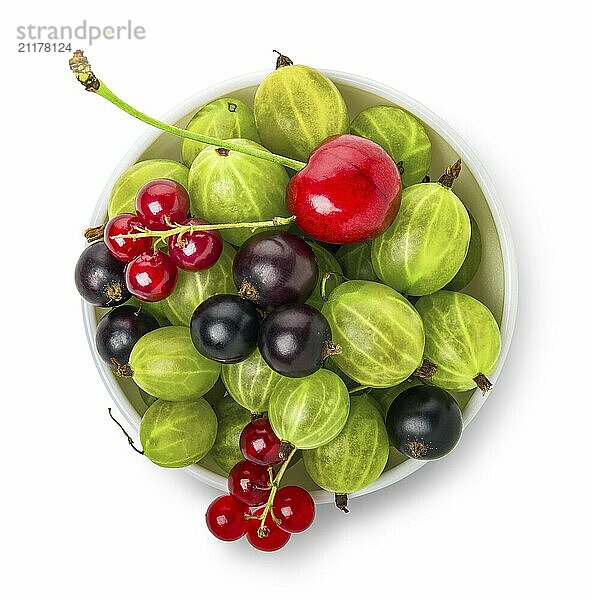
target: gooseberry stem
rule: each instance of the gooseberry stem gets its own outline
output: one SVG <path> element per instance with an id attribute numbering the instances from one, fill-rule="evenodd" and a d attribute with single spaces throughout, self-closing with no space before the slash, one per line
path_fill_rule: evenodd
<path id="1" fill-rule="evenodd" d="M 286 459 L 282 464 L 275 478 L 271 477 L 271 491 L 263 512 L 260 517 L 261 521 L 258 531 L 258 537 L 266 537 L 267 533 L 265 529 L 265 521 L 270 511 L 275 522 L 277 523 L 278 519 L 273 512 L 273 501 L 279 488 L 279 484 L 290 462 L 297 450 L 294 446 Z"/>
<path id="2" fill-rule="evenodd" d="M 183 129 L 163 122 L 141 112 L 125 102 L 114 93 L 99 79 L 93 73 L 87 58 L 81 50 L 77 50 L 69 61 L 70 67 L 79 82 L 83 84 L 86 90 L 98 94 L 128 114 L 163 131 L 191 140 L 260 158 L 298 171 L 305 167 L 306 163 L 275 154 L 263 149 L 246 146 L 230 141 L 216 138 Z"/>
<path id="3" fill-rule="evenodd" d="M 115 422 L 127 438 L 129 444 L 133 449 L 133 450 L 142 455 L 144 455 L 144 451 L 143 450 L 139 450 L 134 444 L 133 440 L 125 430 L 121 424 L 115 418 L 112 414 L 112 410 L 109 406 L 108 411 L 109 415 L 111 419 Z"/>
<path id="4" fill-rule="evenodd" d="M 274 217 L 272 220 L 242 223 L 209 224 L 201 225 L 189 224 L 185 225 L 181 225 L 167 221 L 171 229 L 165 230 L 151 230 L 147 228 L 137 227 L 136 229 L 137 233 L 119 234 L 115 236 L 111 236 L 112 239 L 132 239 L 152 237 L 164 242 L 168 238 L 174 236 L 181 236 L 186 233 L 193 233 L 199 231 L 205 231 L 220 230 L 240 228 L 248 228 L 254 230 L 263 227 L 285 226 L 292 224 L 296 219 L 295 215 L 290 217 Z"/>
<path id="5" fill-rule="evenodd" d="M 359 392 L 367 390 L 372 389 L 371 386 L 366 386 L 363 385 L 352 388 L 350 391 L 349 389 L 349 395 L 352 395 Z"/>
<path id="6" fill-rule="evenodd" d="M 454 182 L 459 176 L 461 171 L 462 165 L 461 159 L 458 159 L 455 163 L 447 167 L 444 174 L 439 178 L 438 182 L 444 187 L 449 189 L 453 187 Z"/>
<path id="7" fill-rule="evenodd" d="M 320 294 L 321 298 L 325 303 L 328 299 L 328 295 L 326 289 L 327 284 L 329 279 L 334 276 L 336 277 L 341 276 L 344 281 L 349 281 L 343 274 L 331 271 L 324 273 L 321 279 L 320 288 Z"/>

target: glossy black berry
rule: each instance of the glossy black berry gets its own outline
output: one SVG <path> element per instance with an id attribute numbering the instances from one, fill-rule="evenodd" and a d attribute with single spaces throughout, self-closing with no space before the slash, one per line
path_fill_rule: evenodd
<path id="1" fill-rule="evenodd" d="M 313 250 L 303 239 L 291 233 L 285 232 L 263 232 L 248 239 L 236 253 L 233 264 L 233 277 L 238 293 L 241 297 L 249 300 L 259 307 L 268 310 L 285 304 L 306 301 L 316 285 L 318 274 L 318 268 Z"/>
<path id="2" fill-rule="evenodd" d="M 263 358 L 272 369 L 281 374 L 288 377 L 303 377 L 311 374 L 321 368 L 325 359 L 330 355 L 340 353 L 340 348 L 331 342 L 331 328 L 326 318 L 314 307 L 304 304 L 288 304 L 273 311 L 262 321 L 259 339 L 259 349 Z"/>
<path id="3" fill-rule="evenodd" d="M 439 459 L 449 453 L 456 445 L 461 437 L 463 425 L 461 410 L 452 395 L 436 386 L 419 385 L 404 391 L 395 398 L 387 412 L 386 427 L 392 445 L 408 457 L 423 460 Z"/>
<path id="4" fill-rule="evenodd" d="M 95 339 L 97 350 L 102 359 L 116 371 L 128 363 L 130 354 L 135 344 L 141 337 L 159 326 L 155 318 L 139 307 L 125 305 L 115 308 L 102 318 L 97 327 Z"/>
<path id="5" fill-rule="evenodd" d="M 98 241 L 86 247 L 80 256 L 75 268 L 75 281 L 79 294 L 88 302 L 96 306 L 107 307 L 113 307 L 125 303 L 131 296 L 126 286 L 124 272 L 127 264 L 114 258 L 103 241 Z"/>
<path id="6" fill-rule="evenodd" d="M 250 355 L 257 345 L 260 323 L 260 319 L 256 306 L 236 295 L 220 294 L 207 299 L 198 306 L 193 314 L 190 325 L 191 336 L 196 349 L 205 356 L 220 363 L 234 363 L 242 361 Z"/>

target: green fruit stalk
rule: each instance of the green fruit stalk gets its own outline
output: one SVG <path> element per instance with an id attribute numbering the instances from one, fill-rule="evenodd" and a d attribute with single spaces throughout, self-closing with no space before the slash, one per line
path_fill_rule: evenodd
<path id="1" fill-rule="evenodd" d="M 322 310 L 324 302 L 321 292 L 321 287 L 323 276 L 327 273 L 334 273 L 340 276 L 343 274 L 342 269 L 336 258 L 327 250 L 321 246 L 311 241 L 307 240 L 307 242 L 314 252 L 318 267 L 319 276 L 315 287 L 306 303 L 314 307 L 318 310 Z M 337 285 L 341 277 L 332 277 L 325 283 L 325 294 L 329 294 Z"/>
<path id="2" fill-rule="evenodd" d="M 407 187 L 421 182 L 428 172 L 431 164 L 431 143 L 423 124 L 411 114 L 400 108 L 393 106 L 372 106 L 361 111 L 351 124 L 351 133 L 367 138 L 379 144 L 391 157 L 398 167 L 401 175 L 403 186 Z"/>
<path id="3" fill-rule="evenodd" d="M 477 223 L 468 210 L 471 226 L 471 236 L 467 254 L 459 270 L 452 280 L 444 288 L 452 291 L 461 291 L 472 281 L 478 270 L 480 265 L 482 253 L 482 243 L 481 234 Z"/>
<path id="4" fill-rule="evenodd" d="M 171 402 L 160 399 L 153 403 L 147 410 L 142 418 L 140 426 L 140 439 L 143 449 L 143 454 L 160 467 L 174 468 L 184 467 L 195 463 L 205 457 L 212 447 L 216 438 L 217 426 L 216 416 L 210 405 L 201 397 L 195 399 L 181 402 Z"/>
<path id="5" fill-rule="evenodd" d="M 371 244 L 366 242 L 361 243 L 343 245 L 337 251 L 335 255 L 341 266 L 344 274 L 348 279 L 355 280 L 379 281 L 372 265 L 371 254 Z"/>
<path id="6" fill-rule="evenodd" d="M 177 283 L 171 295 L 161 301 L 165 315 L 171 324 L 188 327 L 195 309 L 206 299 L 217 294 L 236 293 L 232 275 L 232 263 L 236 251 L 229 244 L 225 243 L 223 251 L 217 262 L 211 267 L 203 271 L 196 271 L 192 272 L 179 269 Z"/>
<path id="7" fill-rule="evenodd" d="M 334 342 L 342 347 L 342 353 L 331 358 L 336 365 L 347 375 L 362 385 L 381 388 L 395 386 L 408 378 L 421 363 L 424 349 L 424 333 L 421 318 L 412 305 L 399 293 L 383 284 L 366 281 L 348 281 L 338 286 L 331 294 L 322 310 L 331 327 Z"/>
<path id="8" fill-rule="evenodd" d="M 294 65 L 290 59 L 280 54 L 275 71 L 265 78 L 258 87 L 254 100 L 254 112 L 257 128 L 264 146 L 273 152 L 302 161 L 306 161 L 313 149 L 328 137 L 348 132 L 349 119 L 345 101 L 334 84 L 320 72 L 310 67 L 302 65 Z"/>
<path id="9" fill-rule="evenodd" d="M 320 370 L 309 376 L 295 379 L 283 378 L 274 391 L 270 400 L 268 416 L 273 430 L 280 439 L 291 446 L 304 450 L 315 448 L 326 444 L 337 436 L 346 423 L 350 405 L 349 393 L 343 381 L 334 373 L 324 369 Z"/>
<path id="10" fill-rule="evenodd" d="M 460 172 L 460 161 L 457 161 L 437 183 L 420 183 L 403 190 L 400 209 L 396 219 L 386 232 L 376 238 L 372 244 L 372 263 L 377 276 L 385 283 L 405 295 L 422 296 L 436 292 L 449 282 L 459 270 L 467 254 L 471 234 L 469 217 L 465 208 L 451 188 L 453 182 Z"/>
<path id="11" fill-rule="evenodd" d="M 186 129 L 193 132 L 200 133 L 216 138 L 224 139 L 243 138 L 259 143 L 260 141 L 256 127 L 253 113 L 247 104 L 240 99 L 223 97 L 213 101 L 200 108 L 187 124 Z M 189 168 L 197 156 L 207 145 L 193 140 L 183 139 L 181 152 L 183 161 Z"/>
<path id="12" fill-rule="evenodd" d="M 169 326 L 152 331 L 140 338 L 131 352 L 128 370 L 120 375 L 132 376 L 136 384 L 149 394 L 163 400 L 174 401 L 185 401 L 201 397 L 214 386 L 220 373 L 220 365 L 202 356 L 194 347 L 188 327 Z"/>
<path id="13" fill-rule="evenodd" d="M 485 394 L 492 386 L 487 377 L 495 368 L 501 351 L 501 337 L 498 325 L 488 308 L 476 299 L 463 293 L 443 290 L 422 298 L 416 303 L 416 308 L 423 320 L 426 338 L 423 371 L 427 371 L 431 383 L 446 390 L 460 392 L 479 387 Z"/>
<path id="14" fill-rule="evenodd" d="M 386 465 L 389 454 L 389 440 L 382 415 L 375 402 L 369 395 L 364 394 L 352 397 L 350 412 L 345 426 L 333 440 L 318 448 L 303 451 L 303 459 L 307 471 L 315 483 L 324 489 L 335 493 L 335 501 L 338 508 L 347 512 L 347 495 L 365 488 L 378 478 Z"/>
<path id="15" fill-rule="evenodd" d="M 191 213 L 199 215 L 210 223 L 237 223 L 268 220 L 278 215 L 287 215 L 285 196 L 289 178 L 285 169 L 280 165 L 248 155 L 210 146 L 201 151 L 193 163 L 189 173 L 188 191 L 191 198 Z M 248 229 L 235 229 L 221 230 L 222 237 L 232 244 L 239 246 L 254 233 Z M 262 146 L 251 141 L 234 139 L 230 141 L 242 146 L 264 150 Z M 258 232 L 266 230 L 261 227 Z"/>
<path id="16" fill-rule="evenodd" d="M 222 379 L 226 388 L 235 401 L 253 414 L 263 413 L 268 410 L 270 400 L 277 386 L 284 378 L 269 367 L 262 357 L 258 348 L 243 361 L 235 364 L 223 365 L 221 371 Z"/>
<path id="17" fill-rule="evenodd" d="M 230 395 L 226 395 L 215 402 L 213 407 L 217 417 L 218 427 L 216 438 L 214 443 L 210 451 L 210 455 L 216 464 L 217 464 L 227 475 L 234 465 L 244 459 L 239 444 L 241 434 L 243 429 L 251 421 L 251 413 L 234 401 Z"/>
<path id="18" fill-rule="evenodd" d="M 108 203 L 108 217 L 111 218 L 118 214 L 126 213 L 135 214 L 136 210 L 135 205 L 137 195 L 140 189 L 151 180 L 163 178 L 170 179 L 177 182 L 187 189 L 189 172 L 188 168 L 182 164 L 172 160 L 162 159 L 151 159 L 138 162 L 127 169 L 122 173 L 113 186 Z"/>

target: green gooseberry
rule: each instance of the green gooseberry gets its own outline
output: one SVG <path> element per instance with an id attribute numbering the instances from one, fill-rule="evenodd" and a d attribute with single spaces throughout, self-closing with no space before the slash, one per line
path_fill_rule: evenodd
<path id="1" fill-rule="evenodd" d="M 208 269 L 203 271 L 187 271 L 179 269 L 177 282 L 173 291 L 168 297 L 161 301 L 165 315 L 171 324 L 176 325 L 189 326 L 194 310 L 206 299 L 216 294 L 237 293 L 232 276 L 232 267 L 235 251 L 230 245 L 225 243 L 222 254 L 216 263 Z"/>
<path id="2" fill-rule="evenodd" d="M 431 143 L 423 124 L 415 117 L 403 109 L 393 106 L 374 106 L 365 109 L 358 114 L 351 124 L 351 133 L 371 140 L 379 144 L 391 157 L 398 166 L 404 188 L 421 182 L 429 170 L 431 162 Z"/>
<path id="3" fill-rule="evenodd" d="M 311 152 L 328 137 L 348 132 L 349 126 L 349 118 L 345 101 L 336 86 L 326 77 L 316 69 L 302 65 L 295 65 L 286 57 L 280 56 L 277 69 L 263 80 L 257 89 L 254 100 L 254 112 L 255 120 L 263 145 L 275 153 L 306 162 Z"/>
<path id="4" fill-rule="evenodd" d="M 217 428 L 217 419 L 213 409 L 203 398 L 198 397 L 194 399 L 178 402 L 172 402 L 160 399 L 153 403 L 147 410 L 143 416 L 140 424 L 140 440 L 142 444 L 144 455 L 157 465 L 169 468 L 175 468 L 184 467 L 195 463 L 202 459 L 211 449 L 216 438 Z"/>
<path id="5" fill-rule="evenodd" d="M 227 395 L 227 391 L 221 378 L 219 377 L 213 387 L 207 392 L 203 394 L 204 399 L 211 405 L 214 406 L 216 402 L 226 395 Z"/>
<path id="6" fill-rule="evenodd" d="M 224 97 L 213 101 L 200 108 L 191 119 L 185 128 L 187 130 L 223 140 L 233 138 L 242 138 L 260 142 L 252 111 L 246 103 L 239 99 Z M 206 144 L 185 138 L 182 142 L 182 160 L 189 168 L 196 156 L 205 148 Z"/>
<path id="7" fill-rule="evenodd" d="M 329 356 L 325 361 L 323 366 L 324 368 L 333 372 L 339 376 L 341 380 L 345 383 L 348 390 L 354 389 L 359 387 L 359 383 L 351 378 L 342 371 L 335 363 L 333 359 L 333 356 Z"/>
<path id="8" fill-rule="evenodd" d="M 367 242 L 343 245 L 336 251 L 336 257 L 343 270 L 344 275 L 349 279 L 358 280 L 379 281 L 372 265 L 371 254 L 371 244 Z"/>
<path id="9" fill-rule="evenodd" d="M 363 385 L 382 388 L 395 386 L 408 378 L 421 364 L 424 347 L 424 332 L 420 316 L 412 305 L 400 294 L 384 284 L 367 281 L 348 281 L 336 287 L 329 297 L 322 310 L 331 327 L 333 341 L 342 347 L 342 352 L 332 357 L 336 365 L 350 377 Z"/>
<path id="10" fill-rule="evenodd" d="M 227 474 L 237 462 L 244 460 L 239 443 L 241 434 L 244 427 L 251 421 L 251 413 L 234 401 L 230 395 L 226 395 L 215 402 L 213 406 L 218 422 L 218 429 L 215 441 L 210 451 L 210 455 L 216 464 Z"/>
<path id="11" fill-rule="evenodd" d="M 220 365 L 200 354 L 194 347 L 188 327 L 168 326 L 148 332 L 133 347 L 129 360 L 130 374 L 137 385 L 149 394 L 163 400 L 176 401 L 184 401 L 200 397 L 213 387 L 220 374 Z"/>
<path id="12" fill-rule="evenodd" d="M 439 182 L 417 184 L 403 190 L 399 213 L 390 227 L 372 242 L 372 264 L 377 275 L 383 282 L 406 295 L 421 296 L 433 293 L 445 286 L 459 270 L 467 254 L 470 238 L 470 219 L 463 204 L 449 187 Z"/>
<path id="13" fill-rule="evenodd" d="M 379 477 L 386 465 L 389 455 L 389 440 L 383 417 L 374 400 L 367 393 L 351 397 L 351 408 L 345 425 L 339 434 L 331 441 L 317 448 L 303 451 L 303 459 L 306 470 L 315 483 L 324 489 L 335 493 L 337 506 L 345 510 L 347 505 L 347 494 L 356 492 L 368 486 Z"/>
<path id="14" fill-rule="evenodd" d="M 345 425 L 349 412 L 350 402 L 347 387 L 336 374 L 325 369 L 321 369 L 311 375 L 300 378 L 283 378 L 274 391 L 269 402 L 268 417 L 275 433 L 283 441 L 303 450 L 315 448 L 324 445 L 336 437 Z"/>
<path id="15" fill-rule="evenodd" d="M 487 377 L 497 365 L 501 349 L 501 337 L 498 324 L 489 309 L 475 298 L 459 292 L 443 290 L 418 300 L 416 307 L 424 323 L 426 339 L 424 357 L 436 368 L 429 380 L 436 386 L 455 392 L 470 390 L 478 386 L 484 393 L 492 387 Z"/>
<path id="16" fill-rule="evenodd" d="M 245 360 L 238 363 L 223 365 L 221 371 L 221 376 L 227 390 L 236 402 L 252 413 L 262 413 L 267 411 L 271 397 L 277 386 L 284 378 L 269 367 L 262 357 L 257 348 Z"/>
<path id="17" fill-rule="evenodd" d="M 265 221 L 274 217 L 288 215 L 285 198 L 289 177 L 284 167 L 278 164 L 238 152 L 209 146 L 199 153 L 192 165 L 189 174 L 188 190 L 191 198 L 191 213 L 212 223 L 235 223 Z M 254 233 L 247 228 L 227 229 L 220 232 L 223 238 L 235 246 L 239 246 Z M 243 145 L 261 149 L 261 145 L 251 141 L 242 139 L 230 140 Z M 265 231 L 262 227 L 257 232 Z"/>
<path id="18" fill-rule="evenodd" d="M 319 275 L 316 286 L 308 299 L 306 303 L 321 311 L 324 302 L 321 293 L 321 285 L 323 277 L 326 273 L 336 273 L 340 276 L 342 275 L 342 268 L 333 254 L 318 244 L 307 240 L 307 242 L 314 252 L 318 267 Z M 342 277 L 332 277 L 327 280 L 325 287 L 325 293 L 328 294 L 336 287 Z"/>
<path id="19" fill-rule="evenodd" d="M 189 169 L 184 165 L 176 161 L 164 159 L 149 159 L 137 163 L 125 170 L 115 183 L 111 191 L 108 206 L 108 214 L 109 218 L 122 213 L 128 213 L 135 214 L 136 210 L 135 205 L 137 195 L 140 189 L 151 180 L 163 178 L 174 180 L 187 189 L 188 183 Z"/>
<path id="20" fill-rule="evenodd" d="M 477 223 L 469 211 L 467 211 L 469 215 L 471 226 L 471 235 L 467 254 L 459 270 L 452 280 L 446 285 L 444 289 L 455 291 L 459 291 L 465 288 L 472 280 L 476 274 L 480 265 L 482 253 L 482 243 L 481 234 Z"/>
<path id="21" fill-rule="evenodd" d="M 140 395 L 144 403 L 147 407 L 151 406 L 157 399 L 157 398 L 151 395 L 146 392 L 141 388 L 138 388 L 139 392 Z"/>

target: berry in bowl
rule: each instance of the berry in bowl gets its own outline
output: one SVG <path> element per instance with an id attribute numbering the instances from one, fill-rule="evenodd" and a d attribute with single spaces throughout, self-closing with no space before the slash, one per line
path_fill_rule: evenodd
<path id="1" fill-rule="evenodd" d="M 93 73 L 82 51 L 77 51 L 69 64 L 84 87 L 152 126 L 119 163 L 93 212 L 87 245 L 76 266 L 76 284 L 82 297 L 85 327 L 98 370 L 123 417 L 130 445 L 157 465 L 182 469 L 224 493 L 207 508 L 206 525 L 219 540 L 245 539 L 262 552 L 277 550 L 313 523 L 316 503 L 332 502 L 348 513 L 348 500 L 391 485 L 428 462 L 450 453 L 490 392 L 508 352 L 516 313 L 516 270 L 508 225 L 493 189 L 479 162 L 449 126 L 420 104 L 390 88 L 354 75 L 316 70 L 279 55 L 275 72 L 244 76 L 206 90 L 172 111 L 163 122 L 146 116 L 116 97 Z"/>

